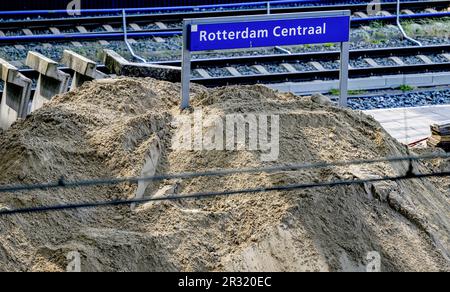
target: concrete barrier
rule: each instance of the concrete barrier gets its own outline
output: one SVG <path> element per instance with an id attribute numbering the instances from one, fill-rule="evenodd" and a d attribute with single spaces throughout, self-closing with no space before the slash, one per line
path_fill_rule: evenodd
<path id="1" fill-rule="evenodd" d="M 30 100 L 32 81 L 20 73 L 18 69 L 5 60 L 0 59 L 0 66 L 1 78 L 4 82 L 4 87 L 0 107 L 0 128 L 6 130 L 18 119 L 25 118 L 27 115 L 28 104 Z"/>
<path id="2" fill-rule="evenodd" d="M 58 63 L 44 56 L 39 53 L 30 51 L 27 56 L 26 63 L 27 66 L 35 70 L 39 73 L 38 81 L 32 104 L 31 111 L 32 112 L 42 107 L 46 103 L 48 102 L 55 96 L 62 93 L 67 92 L 69 83 L 70 75 L 65 73 L 58 69 Z"/>
<path id="3" fill-rule="evenodd" d="M 74 52 L 69 50 L 65 50 L 63 54 L 62 63 L 74 71 L 74 73 L 71 86 L 71 90 L 79 87 L 88 81 L 99 79 L 104 79 L 109 77 L 108 75 L 97 70 L 97 63 L 89 59 Z"/>
<path id="4" fill-rule="evenodd" d="M 112 72 L 118 75 L 128 76 L 135 77 L 149 77 L 161 80 L 173 82 L 181 82 L 181 67 L 166 66 L 154 64 L 138 63 L 133 63 L 128 61 L 114 51 L 110 50 L 104 50 L 103 57 L 103 61 L 107 68 Z"/>

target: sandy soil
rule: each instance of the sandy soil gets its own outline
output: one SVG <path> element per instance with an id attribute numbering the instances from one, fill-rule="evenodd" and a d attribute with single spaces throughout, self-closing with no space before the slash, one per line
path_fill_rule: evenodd
<path id="1" fill-rule="evenodd" d="M 448 192 L 449 181 L 441 178 L 405 181 L 225 197 L 210 199 L 152 203 L 138 206 L 133 210 L 128 206 L 9 216 L 0 219 L 0 271 L 64 271 L 68 263 L 67 254 L 73 250 L 82 254 L 82 271 L 365 271 L 367 263 L 367 254 L 372 251 L 381 253 L 382 271 L 450 271 L 450 202 Z M 406 155 L 406 149 L 392 138 L 371 118 L 361 113 L 321 104 L 315 99 L 280 94 L 261 86 L 231 87 L 211 90 L 198 86 L 193 87 L 193 107 L 220 116 L 236 113 L 274 114 L 280 116 L 280 155 L 277 161 L 261 162 L 261 151 L 186 151 L 172 149 L 172 138 L 176 131 L 173 119 L 191 115 L 191 111 L 179 112 L 179 85 L 147 79 L 123 79 L 87 83 L 80 89 L 55 98 L 52 102 L 0 135 L 0 184 L 35 183 L 63 178 L 72 179 L 133 176 L 298 163 L 324 162 Z M 379 163 L 375 164 L 301 171 L 237 175 L 215 178 L 198 178 L 136 185 L 130 184 L 7 194 L 0 196 L 0 208 L 15 208 L 92 201 L 133 198 L 138 193 L 149 197 L 278 185 L 386 176 L 404 174 L 408 168 L 405 163 Z M 417 172 L 450 167 L 446 162 L 437 162 L 414 165 Z"/>

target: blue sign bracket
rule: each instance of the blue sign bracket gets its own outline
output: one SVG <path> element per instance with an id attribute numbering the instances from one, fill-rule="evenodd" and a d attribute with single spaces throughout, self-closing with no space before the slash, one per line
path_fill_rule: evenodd
<path id="1" fill-rule="evenodd" d="M 285 14 L 250 16 L 192 19 L 184 20 L 183 29 L 182 98 L 182 109 L 189 107 L 190 82 L 191 70 L 191 52 L 239 49 L 279 46 L 287 46 L 307 44 L 336 43 L 341 43 L 340 97 L 339 106 L 347 106 L 348 90 L 349 45 L 351 11 L 331 11 L 329 12 L 316 12 Z"/>

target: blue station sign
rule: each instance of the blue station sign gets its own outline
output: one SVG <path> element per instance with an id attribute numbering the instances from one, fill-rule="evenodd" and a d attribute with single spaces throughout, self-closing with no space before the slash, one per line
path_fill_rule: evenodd
<path id="1" fill-rule="evenodd" d="M 240 21 L 217 23 L 194 24 L 188 25 L 188 49 L 193 52 L 198 51 L 237 49 L 276 46 L 283 46 L 307 44 L 332 43 L 348 42 L 350 34 L 350 16 L 317 17 L 311 18 L 296 18 L 284 19 L 280 14 L 279 19 L 271 20 Z"/>
<path id="2" fill-rule="evenodd" d="M 183 24 L 182 82 L 181 96 L 182 96 L 181 109 L 187 109 L 190 104 L 190 92 L 192 52 L 238 49 L 247 49 L 265 47 L 290 46 L 308 44 L 333 43 L 340 43 L 341 48 L 340 77 L 340 94 L 339 105 L 345 107 L 348 99 L 348 77 L 350 41 L 350 32 L 351 10 L 333 11 L 258 15 L 195 19 L 184 19 Z"/>

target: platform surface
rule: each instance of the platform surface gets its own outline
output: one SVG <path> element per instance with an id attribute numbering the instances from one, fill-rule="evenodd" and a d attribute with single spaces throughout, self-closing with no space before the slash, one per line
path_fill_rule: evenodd
<path id="1" fill-rule="evenodd" d="M 440 105 L 438 106 L 432 106 L 412 108 L 384 109 L 364 111 L 365 113 L 372 116 L 395 138 L 402 143 L 409 144 L 428 137 L 431 135 L 430 125 L 434 123 L 438 123 L 450 120 L 450 105 Z"/>

